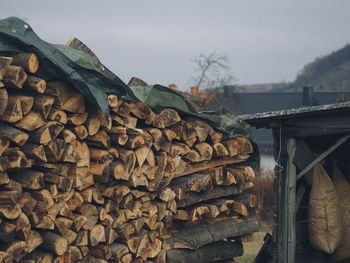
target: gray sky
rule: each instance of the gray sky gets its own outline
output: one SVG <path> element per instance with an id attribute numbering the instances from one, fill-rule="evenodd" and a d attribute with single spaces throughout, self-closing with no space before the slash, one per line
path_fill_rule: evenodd
<path id="1" fill-rule="evenodd" d="M 229 57 L 232 72 L 237 79 L 238 84 L 264 83 L 283 81 L 292 81 L 302 66 L 320 56 L 325 55 L 342 47 L 350 41 L 350 15 L 350 0 L 295 0 L 291 1 L 279 0 L 186 0 L 169 1 L 163 0 L 132 1 L 102 0 L 98 1 L 78 0 L 64 0 L 56 1 L 44 0 L 30 1 L 10 0 L 1 4 L 0 17 L 17 16 L 26 20 L 43 40 L 58 44 L 65 44 L 70 37 L 76 36 L 91 48 L 105 65 L 126 82 L 134 75 L 151 84 L 163 84 L 175 83 L 183 90 L 187 90 L 191 84 L 191 76 L 196 76 L 195 65 L 190 59 L 201 53 L 208 54 L 214 50 Z"/>

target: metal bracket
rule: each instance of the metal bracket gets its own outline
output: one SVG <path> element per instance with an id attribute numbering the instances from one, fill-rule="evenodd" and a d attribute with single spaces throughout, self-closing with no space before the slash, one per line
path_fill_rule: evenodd
<path id="1" fill-rule="evenodd" d="M 331 146 L 324 152 L 318 157 L 313 161 L 305 168 L 301 171 L 297 175 L 296 179 L 298 180 L 301 178 L 308 172 L 317 164 L 325 158 L 331 153 L 335 150 L 347 140 L 350 136 L 350 134 L 344 136 Z"/>

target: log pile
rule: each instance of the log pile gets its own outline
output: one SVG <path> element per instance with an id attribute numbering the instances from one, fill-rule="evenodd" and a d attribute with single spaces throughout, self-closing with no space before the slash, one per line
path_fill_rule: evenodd
<path id="1" fill-rule="evenodd" d="M 112 94 L 107 97 L 112 119 L 108 121 L 104 113 L 95 106 L 87 105 L 83 96 L 62 80 L 48 81 L 35 76 L 39 63 L 37 55 L 29 53 L 22 53 L 9 57 L 0 57 L 0 262 L 231 262 L 243 253 L 242 242 L 251 240 L 251 233 L 257 231 L 257 223 L 254 217 L 255 196 L 243 192 L 253 186 L 254 171 L 249 166 L 239 166 L 253 151 L 251 141 L 242 137 L 223 141 L 222 134 L 202 120 L 181 116 L 174 109 L 166 108 L 156 112 L 141 102 L 126 101 Z M 236 164 L 234 168 L 227 165 Z"/>

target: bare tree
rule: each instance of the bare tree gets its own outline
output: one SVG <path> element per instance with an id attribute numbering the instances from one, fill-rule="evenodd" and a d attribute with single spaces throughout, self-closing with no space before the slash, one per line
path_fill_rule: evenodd
<path id="1" fill-rule="evenodd" d="M 229 62 L 227 55 L 220 55 L 214 51 L 208 55 L 201 54 L 193 58 L 194 59 L 190 60 L 196 64 L 196 71 L 199 72 L 199 76 L 195 77 L 194 80 L 195 86 L 200 87 L 204 89 L 211 89 L 228 85 L 233 84 L 236 80 L 232 73 L 229 72 L 230 67 Z"/>

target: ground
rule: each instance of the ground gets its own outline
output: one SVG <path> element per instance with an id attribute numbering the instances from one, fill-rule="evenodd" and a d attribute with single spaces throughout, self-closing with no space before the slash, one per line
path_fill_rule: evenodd
<path id="1" fill-rule="evenodd" d="M 252 263 L 260 250 L 264 242 L 265 241 L 263 241 L 267 231 L 271 233 L 271 231 L 263 230 L 260 232 L 258 232 L 254 234 L 254 241 L 252 242 L 243 243 L 244 249 L 244 253 L 242 257 L 238 257 L 234 259 L 239 263 Z"/>

